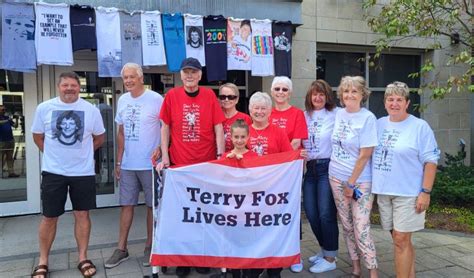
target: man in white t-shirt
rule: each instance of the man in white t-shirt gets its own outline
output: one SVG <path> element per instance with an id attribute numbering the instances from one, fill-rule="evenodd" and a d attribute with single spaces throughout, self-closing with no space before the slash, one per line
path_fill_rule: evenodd
<path id="1" fill-rule="evenodd" d="M 96 107 L 79 97 L 80 87 L 80 81 L 78 75 L 73 72 L 60 74 L 58 84 L 59 96 L 40 104 L 37 108 L 34 120 L 31 129 L 35 143 L 43 154 L 42 165 L 42 172 L 41 195 L 43 215 L 39 227 L 39 240 L 40 254 L 39 261 L 33 272 L 32 277 L 46 277 L 48 273 L 48 256 L 55 237 L 58 218 L 63 214 L 68 192 L 71 200 L 75 222 L 75 237 L 78 245 L 79 261 L 78 267 L 83 276 L 93 276 L 96 272 L 96 268 L 92 262 L 86 258 L 91 226 L 89 210 L 96 208 L 96 191 L 94 164 L 94 151 L 100 147 L 104 141 L 105 130 L 100 112 Z"/>
<path id="2" fill-rule="evenodd" d="M 128 92 L 121 96 L 118 102 L 115 120 L 118 126 L 117 143 L 117 158 L 115 170 L 116 176 L 120 183 L 120 199 L 121 211 L 118 247 L 105 264 L 105 268 L 113 268 L 129 258 L 127 247 L 128 234 L 133 220 L 134 208 L 138 202 L 139 192 L 143 189 L 147 211 L 147 240 L 145 245 L 143 266 L 148 266 L 151 252 L 153 219 L 152 204 L 152 194 L 153 190 L 152 179 L 152 163 L 160 157 L 160 145 L 161 139 L 159 114 L 163 100 L 161 95 L 153 91 L 145 89 L 144 85 L 142 68 L 136 63 L 126 63 L 122 69 L 121 73 L 124 85 Z"/>

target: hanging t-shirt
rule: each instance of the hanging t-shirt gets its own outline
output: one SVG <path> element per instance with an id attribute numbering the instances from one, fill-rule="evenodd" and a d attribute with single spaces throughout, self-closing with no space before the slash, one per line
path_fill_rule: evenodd
<path id="1" fill-rule="evenodd" d="M 203 67 L 206 65 L 205 60 L 205 55 L 203 39 L 204 38 L 203 29 L 203 16 L 199 15 L 184 14 L 184 26 L 186 42 L 186 58 L 192 57 L 197 59 Z"/>
<path id="2" fill-rule="evenodd" d="M 120 16 L 117 8 L 110 8 L 98 7 L 96 10 L 96 34 L 99 39 L 97 42 L 97 50 L 99 77 L 121 77 L 120 73 L 122 68 L 122 58 L 120 24 Z"/>
<path id="3" fill-rule="evenodd" d="M 169 153 L 171 162 L 176 165 L 186 165 L 209 161 L 215 159 L 217 154 L 214 126 L 223 122 L 225 118 L 215 95 L 213 91 L 209 88 L 199 87 L 199 92 L 197 96 L 193 97 L 188 96 L 183 87 L 172 88 L 166 95 L 160 114 L 160 119 L 170 127 L 170 138 L 171 144 L 169 148 Z"/>
<path id="4" fill-rule="evenodd" d="M 57 4 L 52 4 L 41 2 L 35 2 L 36 23 L 35 24 L 35 44 L 36 48 L 37 64 L 60 65 L 70 66 L 73 65 L 73 59 L 71 31 L 69 12 L 69 6 L 63 3 Z"/>
<path id="5" fill-rule="evenodd" d="M 274 108 L 272 110 L 269 120 L 270 123 L 279 127 L 284 130 L 287 135 L 290 142 L 294 139 L 308 139 L 308 132 L 306 123 L 303 111 L 291 105 L 287 110 L 279 111 Z"/>
<path id="6" fill-rule="evenodd" d="M 122 61 L 122 65 L 129 63 L 135 63 L 142 66 L 142 45 L 141 26 L 140 13 L 133 13 L 120 12 L 121 36 Z"/>
<path id="7" fill-rule="evenodd" d="M 241 19 L 235 19 L 231 17 L 228 18 L 227 31 L 228 36 L 227 39 L 227 54 L 228 70 L 251 70 L 251 66 L 252 60 L 251 61 L 252 53 L 251 49 L 252 45 L 252 31 L 250 21 Z"/>
<path id="8" fill-rule="evenodd" d="M 211 15 L 204 18 L 203 22 L 204 28 L 204 34 L 205 54 L 207 78 L 208 82 L 215 81 L 223 81 L 227 80 L 227 28 L 226 30 L 227 20 L 221 15 Z"/>
<path id="9" fill-rule="evenodd" d="M 185 45 L 184 34 L 183 17 L 179 12 L 175 14 L 162 14 L 163 24 L 163 29 L 165 45 L 166 56 L 168 67 L 169 72 L 179 72 L 182 61 L 186 58 L 186 50 Z"/>
<path id="10" fill-rule="evenodd" d="M 274 75 L 274 62 L 273 51 L 274 51 L 272 35 L 272 24 L 271 20 L 267 19 L 261 20 L 253 19 L 251 20 L 252 34 L 252 76 L 270 76 Z"/>
<path id="11" fill-rule="evenodd" d="M 274 49 L 274 60 L 275 76 L 284 76 L 291 77 L 292 59 L 291 60 L 292 48 L 292 38 L 293 28 L 290 21 L 284 22 L 279 21 L 273 23 L 272 28 L 272 33 Z"/>
<path id="12" fill-rule="evenodd" d="M 332 134 L 334 129 L 335 117 L 337 109 L 336 108 L 331 111 L 329 111 L 324 108 L 320 110 L 316 110 L 312 111 L 311 116 L 306 110 L 304 113 L 308 130 L 308 139 L 303 140 L 303 147 L 307 150 L 308 154 L 308 160 L 321 159 L 326 159 L 331 157 L 332 150 L 331 139 Z"/>
<path id="13" fill-rule="evenodd" d="M 375 147 L 377 144 L 376 118 L 372 112 L 362 107 L 359 112 L 353 113 L 349 113 L 344 109 L 339 109 L 336 113 L 335 123 L 333 133 L 331 138 L 332 142 L 332 150 L 331 161 L 329 167 L 329 175 L 333 176 L 338 179 L 343 181 L 347 181 L 351 175 L 360 153 L 361 148 Z M 358 178 L 356 182 L 372 182 L 371 165 L 371 160 L 369 160 Z"/>
<path id="14" fill-rule="evenodd" d="M 70 19 L 71 23 L 72 43 L 73 51 L 88 49 L 97 50 L 96 27 L 95 13 L 93 7 L 87 6 L 74 5 L 70 7 Z"/>
<path id="15" fill-rule="evenodd" d="M 159 94 L 150 90 L 146 90 L 143 94 L 135 98 L 128 92 L 121 96 L 118 101 L 117 110 L 115 120 L 118 125 L 123 125 L 125 142 L 123 158 L 122 159 L 121 169 L 130 170 L 148 170 L 152 169 L 151 158 L 153 151 L 160 145 L 161 139 L 159 115 L 163 101 L 163 97 Z"/>
<path id="16" fill-rule="evenodd" d="M 377 122 L 378 144 L 374 150 L 372 164 L 373 175 L 372 184 L 372 193 L 388 195 L 415 197 L 419 195 L 423 181 L 424 166 L 426 162 L 437 164 L 440 154 L 434 134 L 427 122 L 410 115 L 405 121 L 397 122 L 391 122 L 388 116 L 379 119 Z"/>
<path id="17" fill-rule="evenodd" d="M 163 39 L 162 25 L 161 20 L 161 13 L 158 11 L 149 11 L 142 13 L 141 18 L 142 47 L 143 66 L 166 65 L 166 57 Z"/>
<path id="18" fill-rule="evenodd" d="M 275 125 L 269 124 L 265 129 L 261 130 L 257 130 L 250 126 L 249 134 L 248 149 L 260 156 L 276 153 L 284 152 L 293 150 L 284 130 L 279 128 Z"/>
<path id="19" fill-rule="evenodd" d="M 94 160 L 93 135 L 102 135 L 105 131 L 102 118 L 99 110 L 90 103 L 80 98 L 75 103 L 63 103 L 58 96 L 42 103 L 37 107 L 34 120 L 31 129 L 31 133 L 44 134 L 44 147 L 42 163 L 42 171 L 46 171 L 55 174 L 67 176 L 88 176 L 95 175 L 94 166 Z"/>
<path id="20" fill-rule="evenodd" d="M 245 121 L 249 126 L 253 123 L 249 115 L 246 114 L 241 112 L 237 112 L 233 117 L 227 119 L 227 117 L 223 123 L 224 136 L 225 142 L 225 151 L 227 152 L 233 149 L 233 145 L 231 139 L 231 126 L 236 120 L 241 119 Z"/>
<path id="21" fill-rule="evenodd" d="M 2 3 L 2 44 L 2 53 L 1 68 L 9 70 L 24 72 L 34 72 L 36 68 L 35 32 L 35 18 L 33 5 L 25 4 L 18 4 Z"/>

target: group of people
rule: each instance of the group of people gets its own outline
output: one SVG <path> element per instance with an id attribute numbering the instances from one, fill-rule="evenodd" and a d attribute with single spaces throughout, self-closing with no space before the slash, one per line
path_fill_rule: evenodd
<path id="1" fill-rule="evenodd" d="M 312 83 L 305 97 L 305 112 L 289 104 L 294 87 L 288 77 L 275 77 L 271 86 L 271 94 L 256 92 L 249 99 L 249 115 L 236 110 L 240 94 L 237 87 L 229 82 L 221 86 L 217 97 L 211 89 L 199 86 L 203 68 L 197 59 L 187 57 L 181 64 L 180 74 L 183 85 L 170 90 L 163 99 L 160 95 L 144 87 L 143 72 L 139 64 L 127 63 L 122 70 L 122 76 L 127 92 L 118 101 L 115 120 L 118 126 L 115 174 L 120 183 L 120 201 L 121 209 L 117 249 L 105 263 L 105 268 L 113 268 L 129 258 L 127 241 L 139 192 L 144 192 L 147 209 L 147 234 L 143 264 L 149 265 L 152 240 L 152 163 L 159 170 L 171 166 L 182 166 L 219 159 L 249 159 L 253 157 L 295 150 L 307 161 L 303 185 L 303 199 L 306 215 L 320 246 L 320 251 L 308 259 L 311 264 L 310 271 L 315 274 L 336 269 L 338 246 L 337 214 L 342 224 L 344 237 L 353 265 L 352 273 L 356 278 L 361 272 L 361 259 L 370 271 L 371 277 L 377 277 L 377 263 L 375 246 L 370 233 L 370 213 L 374 197 L 373 193 L 377 194 L 383 228 L 390 231 L 394 240 L 397 277 L 414 277 L 414 251 L 411 241 L 411 233 L 423 228 L 425 212 L 429 204 L 429 196 L 434 180 L 439 153 L 433 133 L 426 122 L 408 114 L 409 90 L 405 83 L 395 82 L 386 87 L 384 103 L 389 116 L 376 120 L 375 116 L 363 106 L 370 93 L 362 77 L 347 76 L 342 78 L 337 94 L 342 106 L 338 109 L 330 86 L 324 80 L 317 80 Z M 58 217 L 64 213 L 64 205 L 69 191 L 75 218 L 75 234 L 79 251 L 78 269 L 85 278 L 97 274 L 96 266 L 86 257 L 91 225 L 88 210 L 95 208 L 95 191 L 93 153 L 103 143 L 105 131 L 99 111 L 79 97 L 80 83 L 76 73 L 62 73 L 58 84 L 59 96 L 38 105 L 32 129 L 33 139 L 43 154 L 41 194 L 43 215 L 39 228 L 40 258 L 31 277 L 46 277 L 48 273 L 48 255 L 55 236 Z M 67 125 L 67 119 L 76 119 L 74 125 L 81 137 L 68 145 L 56 134 Z M 258 277 L 264 269 L 230 270 L 234 277 Z M 190 273 L 190 267 L 177 266 L 176 275 L 183 277 Z M 267 270 L 268 277 L 280 277 L 281 267 Z M 303 260 L 291 267 L 292 272 L 300 272 L 303 268 Z M 196 272 L 203 274 L 210 272 L 208 267 L 197 267 Z M 65 115 L 61 122 L 57 124 L 59 115 Z"/>

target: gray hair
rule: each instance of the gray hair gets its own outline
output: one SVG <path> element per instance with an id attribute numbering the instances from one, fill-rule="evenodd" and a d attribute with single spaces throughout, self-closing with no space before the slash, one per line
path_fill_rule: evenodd
<path id="1" fill-rule="evenodd" d="M 271 89 L 273 90 L 275 86 L 275 85 L 280 83 L 286 85 L 289 89 L 289 91 L 293 92 L 292 87 L 292 80 L 285 76 L 275 76 L 272 82 Z"/>
<path id="2" fill-rule="evenodd" d="M 264 104 L 269 108 L 271 109 L 272 107 L 272 102 L 271 97 L 267 94 L 269 93 L 257 91 L 250 97 L 249 102 L 249 109 L 250 109 L 255 105 L 259 103 L 263 103 Z"/>
<path id="3" fill-rule="evenodd" d="M 361 93 L 362 97 L 361 105 L 365 103 L 368 99 L 370 94 L 371 93 L 366 84 L 366 82 L 364 78 L 360 76 L 345 76 L 341 78 L 340 84 L 337 91 L 337 97 L 338 97 L 340 101 L 342 106 L 345 107 L 345 104 L 343 103 L 343 99 L 342 95 L 344 90 L 349 87 L 354 87 Z"/>
<path id="4" fill-rule="evenodd" d="M 404 97 L 407 102 L 409 99 L 410 94 L 408 85 L 406 83 L 398 81 L 395 81 L 387 86 L 384 96 L 384 100 L 385 102 L 386 98 L 392 95 L 396 95 L 399 96 Z"/>
<path id="5" fill-rule="evenodd" d="M 126 63 L 123 67 L 121 71 L 121 76 L 123 77 L 124 70 L 127 69 L 134 69 L 138 75 L 139 77 L 143 77 L 143 71 L 141 66 L 135 63 Z"/>

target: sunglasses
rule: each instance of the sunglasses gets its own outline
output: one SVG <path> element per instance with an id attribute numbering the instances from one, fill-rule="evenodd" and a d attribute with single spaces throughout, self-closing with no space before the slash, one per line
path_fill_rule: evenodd
<path id="1" fill-rule="evenodd" d="M 289 89 L 284 87 L 280 88 L 281 87 L 276 87 L 272 89 L 275 91 L 280 91 L 281 90 L 283 92 L 288 92 L 289 90 Z"/>
<path id="2" fill-rule="evenodd" d="M 223 100 L 227 99 L 230 100 L 234 100 L 238 98 L 238 96 L 234 95 L 220 95 L 218 96 L 219 100 Z"/>

